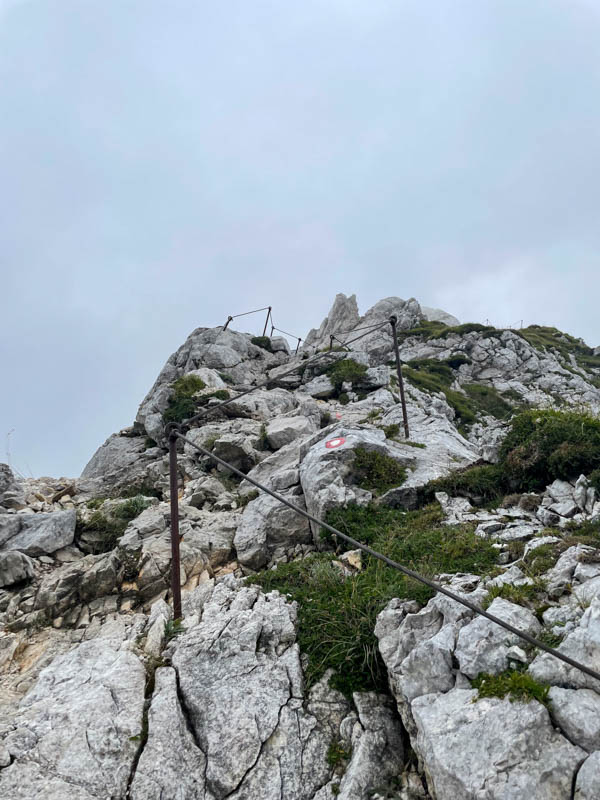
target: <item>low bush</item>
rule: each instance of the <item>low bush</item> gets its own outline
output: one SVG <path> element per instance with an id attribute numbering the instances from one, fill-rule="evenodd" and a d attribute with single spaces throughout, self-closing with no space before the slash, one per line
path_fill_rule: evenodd
<path id="1" fill-rule="evenodd" d="M 194 399 L 195 394 L 205 388 L 206 384 L 198 376 L 191 374 L 187 374 L 176 380 L 172 385 L 173 393 L 169 400 L 169 404 L 163 415 L 164 423 L 173 422 L 182 422 L 195 414 L 197 405 Z"/>
<path id="2" fill-rule="evenodd" d="M 401 486 L 406 479 L 407 474 L 406 469 L 391 457 L 376 451 L 371 451 L 358 446 L 354 451 L 355 458 L 352 467 L 355 482 L 359 486 L 377 495 L 385 493 L 389 489 Z"/>
<path id="3" fill-rule="evenodd" d="M 367 371 L 367 367 L 349 358 L 344 358 L 324 368 L 321 374 L 326 374 L 330 379 L 334 388 L 335 395 L 341 400 L 341 392 L 343 383 L 347 382 L 354 383 L 363 379 Z"/>
<path id="4" fill-rule="evenodd" d="M 253 337 L 250 342 L 254 345 L 271 353 L 273 352 L 270 338 L 266 336 L 261 336 L 257 337 Z"/>

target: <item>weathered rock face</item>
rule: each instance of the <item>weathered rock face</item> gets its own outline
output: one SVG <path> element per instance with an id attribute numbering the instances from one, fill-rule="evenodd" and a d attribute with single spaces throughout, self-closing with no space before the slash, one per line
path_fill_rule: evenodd
<path id="1" fill-rule="evenodd" d="M 308 689 L 305 684 L 306 654 L 299 652 L 297 606 L 276 593 L 265 594 L 243 577 L 307 556 L 326 545 L 304 518 L 266 494 L 253 495 L 255 479 L 319 518 L 336 506 L 372 503 L 403 510 L 422 505 L 422 488 L 432 479 L 481 460 L 495 462 L 508 425 L 479 410 L 473 423 L 464 423 L 457 402 L 475 381 L 509 398 L 547 407 L 558 393 L 566 402 L 600 410 L 599 371 L 584 369 L 558 351 L 538 350 L 514 332 L 463 328 L 441 332 L 427 319 L 457 325 L 455 317 L 391 296 L 360 316 L 355 297 L 338 296 L 330 313 L 296 356 L 283 338 L 270 339 L 271 352 L 237 331 L 198 328 L 169 360 L 141 405 L 134 426 L 110 437 L 91 459 L 81 479 L 16 479 L 5 464 L 0 470 L 0 795 L 13 798 L 233 800 L 408 800 L 540 798 L 600 797 L 600 684 L 549 656 L 523 647 L 518 638 L 440 594 L 425 604 L 394 598 L 378 616 L 376 631 L 392 694 L 358 693 L 348 698 L 329 687 L 330 672 Z M 505 499 L 506 508 L 484 509 L 474 490 L 467 498 L 436 494 L 447 525 L 465 525 L 498 551 L 499 575 L 440 575 L 440 580 L 479 606 L 493 592 L 490 612 L 535 636 L 545 633 L 565 653 L 600 670 L 600 551 L 586 543 L 569 546 L 572 525 L 597 526 L 600 506 L 593 479 L 582 475 L 575 481 L 555 481 L 543 492 Z M 183 627 L 172 618 L 170 590 L 171 553 L 168 467 L 163 416 L 172 403 L 177 379 L 192 375 L 204 384 L 192 401 L 212 414 L 189 425 L 188 439 L 242 471 L 244 480 L 183 443 L 178 462 Z M 453 360 L 450 393 L 425 390 L 408 370 L 405 388 L 411 439 L 405 442 L 389 316 L 397 316 L 402 359 Z M 478 699 L 471 682 L 483 671 L 495 675 L 515 668 L 551 685 L 548 706 L 496 697 Z M 354 460 L 358 447 L 390 457 L 406 471 L 406 478 L 380 496 L 360 486 Z M 340 581 L 352 581 L 370 562 L 358 551 L 318 556 Z M 269 380 L 268 386 L 217 408 L 224 389 L 233 395 Z M 332 335 L 343 341 L 362 336 L 345 351 L 327 351 Z M 552 567 L 532 573 L 531 562 L 555 552 Z M 332 367 L 344 358 L 350 376 L 341 386 Z M 408 739 L 417 763 L 406 764 Z"/>
<path id="2" fill-rule="evenodd" d="M 83 643 L 70 652 L 57 658 L 40 676 L 36 684 L 21 703 L 18 714 L 3 739 L 3 745 L 14 762 L 0 771 L 0 794 L 7 798 L 43 797 L 83 799 L 106 797 L 125 797 L 139 743 L 131 740 L 141 732 L 144 700 L 145 671 L 139 659 L 121 644 L 120 639 L 107 636 Z"/>

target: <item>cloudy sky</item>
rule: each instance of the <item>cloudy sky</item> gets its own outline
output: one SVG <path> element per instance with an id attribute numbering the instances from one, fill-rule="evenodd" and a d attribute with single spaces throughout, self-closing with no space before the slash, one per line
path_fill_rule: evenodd
<path id="1" fill-rule="evenodd" d="M 6 460 L 7 435 L 12 463 L 25 475 L 77 475 L 106 436 L 133 421 L 138 405 L 167 357 L 195 327 L 221 324 L 228 315 L 272 303 L 277 325 L 301 335 L 321 321 L 337 292 L 356 293 L 362 312 L 382 297 L 395 295 L 446 309 L 460 318 L 507 326 L 521 321 L 554 325 L 599 346 L 598 279 L 600 268 L 600 0 L 228 0 L 0 0 L 0 259 L 2 390 L 0 394 L 0 460 Z M 243 328 L 258 332 L 260 321 L 249 317 Z"/>

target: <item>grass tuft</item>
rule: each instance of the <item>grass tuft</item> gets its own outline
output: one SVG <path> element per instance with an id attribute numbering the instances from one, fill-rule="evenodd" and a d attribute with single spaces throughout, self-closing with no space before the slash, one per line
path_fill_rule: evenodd
<path id="1" fill-rule="evenodd" d="M 537 681 L 528 674 L 519 670 L 508 670 L 497 675 L 482 673 L 471 682 L 473 687 L 479 691 L 476 700 L 492 697 L 503 698 L 508 695 L 511 701 L 529 702 L 535 700 L 547 706 L 549 702 L 549 685 Z"/>

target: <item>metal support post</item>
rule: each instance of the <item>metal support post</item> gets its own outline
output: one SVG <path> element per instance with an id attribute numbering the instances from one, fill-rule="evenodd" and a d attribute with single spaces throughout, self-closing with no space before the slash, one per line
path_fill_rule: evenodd
<path id="1" fill-rule="evenodd" d="M 390 318 L 390 322 L 392 329 L 392 334 L 395 353 L 400 395 L 402 408 L 405 438 L 409 440 L 409 431 L 407 411 L 405 397 L 403 380 L 397 333 L 397 317 L 393 314 Z"/>
<path id="2" fill-rule="evenodd" d="M 297 346 L 295 351 L 295 355 L 297 355 L 299 350 L 300 345 L 302 340 L 301 338 L 298 338 L 298 341 Z"/>
<path id="3" fill-rule="evenodd" d="M 265 322 L 263 333 L 263 337 L 265 337 L 268 323 L 271 315 L 272 307 L 269 306 L 267 316 Z"/>
<path id="4" fill-rule="evenodd" d="M 170 494 L 171 538 L 171 584 L 173 603 L 173 613 L 174 619 L 181 619 L 182 615 L 181 602 L 180 571 L 180 546 L 179 523 L 178 492 L 177 461 L 177 437 L 174 431 L 170 432 L 169 439 Z"/>
<path id="5" fill-rule="evenodd" d="M 234 318 L 231 316 L 229 316 L 224 326 L 223 325 L 223 330 L 224 332 L 227 328 L 229 324 Z"/>

